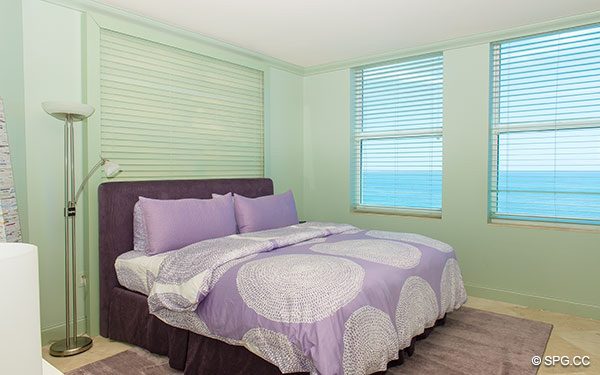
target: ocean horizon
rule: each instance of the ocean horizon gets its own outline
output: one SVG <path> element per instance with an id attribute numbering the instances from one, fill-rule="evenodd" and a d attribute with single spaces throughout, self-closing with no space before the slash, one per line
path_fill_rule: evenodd
<path id="1" fill-rule="evenodd" d="M 600 219 L 600 171 L 512 171 L 498 173 L 498 190 L 495 194 L 496 213 L 500 215 L 519 215 L 584 219 Z M 423 209 L 441 209 L 442 201 L 442 171 L 399 171 L 395 172 L 383 171 L 369 171 L 362 174 L 360 205 L 372 206 Z"/>

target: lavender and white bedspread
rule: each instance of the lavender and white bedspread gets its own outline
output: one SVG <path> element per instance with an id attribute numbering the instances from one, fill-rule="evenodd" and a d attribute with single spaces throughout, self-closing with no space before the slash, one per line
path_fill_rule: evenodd
<path id="1" fill-rule="evenodd" d="M 134 252 L 125 253 L 115 262 L 121 285 L 148 294 L 150 312 L 169 324 L 236 345 L 242 345 L 279 368 L 283 373 L 304 372 L 327 375 L 342 374 L 367 374 L 385 370 L 388 362 L 398 357 L 399 350 L 409 346 L 412 338 L 431 326 L 446 313 L 457 309 L 467 300 L 459 267 L 453 250 L 449 245 L 418 234 L 360 230 L 348 225 L 311 222 L 278 229 L 231 236 L 200 242 L 166 254 L 150 257 Z"/>

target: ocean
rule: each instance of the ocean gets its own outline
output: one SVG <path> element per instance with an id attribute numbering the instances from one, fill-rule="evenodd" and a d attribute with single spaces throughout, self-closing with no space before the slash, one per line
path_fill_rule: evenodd
<path id="1" fill-rule="evenodd" d="M 569 218 L 577 220 L 600 220 L 600 171 L 560 171 L 556 172 L 538 171 L 511 171 L 498 174 L 498 190 L 491 204 L 496 206 L 497 215 L 516 215 Z M 361 204 L 371 206 L 441 209 L 442 201 L 442 172 L 401 171 L 397 172 L 379 171 L 363 172 Z"/>

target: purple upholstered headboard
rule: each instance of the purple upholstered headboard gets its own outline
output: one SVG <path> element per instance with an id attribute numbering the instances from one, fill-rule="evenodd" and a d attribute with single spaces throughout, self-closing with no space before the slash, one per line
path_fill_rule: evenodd
<path id="1" fill-rule="evenodd" d="M 121 254 L 133 249 L 133 208 L 139 196 L 159 199 L 210 198 L 212 193 L 222 194 L 233 192 L 249 197 L 257 197 L 273 194 L 273 180 L 262 178 L 254 179 L 228 179 L 194 180 L 143 181 L 125 182 L 109 182 L 99 185 L 99 226 L 100 324 L 100 334 L 106 337 L 108 333 L 108 316 L 112 289 L 118 285 L 114 264 L 117 257 Z"/>

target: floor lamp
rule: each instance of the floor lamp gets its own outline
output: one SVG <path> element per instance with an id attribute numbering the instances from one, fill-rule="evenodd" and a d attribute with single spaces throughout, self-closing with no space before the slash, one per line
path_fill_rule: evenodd
<path id="1" fill-rule="evenodd" d="M 49 352 L 53 356 L 65 357 L 81 353 L 91 348 L 93 343 L 90 337 L 77 335 L 77 278 L 76 247 L 76 207 L 78 199 L 91 176 L 102 166 L 107 177 L 113 177 L 120 172 L 118 164 L 101 157 L 100 159 L 83 180 L 80 186 L 76 191 L 75 174 L 74 122 L 80 122 L 92 115 L 95 110 L 91 105 L 67 102 L 43 102 L 42 107 L 47 113 L 56 118 L 64 121 L 64 188 L 65 248 L 65 267 L 66 333 L 65 339 L 58 341 L 51 345 Z"/>

